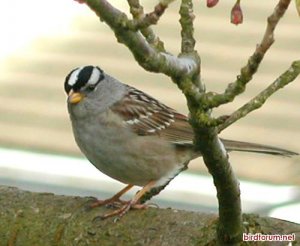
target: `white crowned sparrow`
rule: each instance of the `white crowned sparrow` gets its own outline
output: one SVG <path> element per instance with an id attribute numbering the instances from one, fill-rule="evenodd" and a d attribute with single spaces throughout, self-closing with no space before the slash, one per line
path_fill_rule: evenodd
<path id="1" fill-rule="evenodd" d="M 65 91 L 68 96 L 67 103 L 76 142 L 83 153 L 94 166 L 107 175 L 128 185 L 112 198 L 94 204 L 95 206 L 119 201 L 120 197 L 134 185 L 143 187 L 134 197 L 131 201 L 126 203 L 115 211 L 105 216 L 122 215 L 132 207 L 139 207 L 139 199 L 153 188 L 165 185 L 187 166 L 189 161 L 202 154 L 193 150 L 193 131 L 186 117 L 165 105 L 143 92 L 120 82 L 107 74 L 97 66 L 84 66 L 72 70 L 65 79 Z M 228 151 L 232 150 L 254 152 L 288 156 L 296 153 L 273 147 L 243 142 L 221 139 Z"/>

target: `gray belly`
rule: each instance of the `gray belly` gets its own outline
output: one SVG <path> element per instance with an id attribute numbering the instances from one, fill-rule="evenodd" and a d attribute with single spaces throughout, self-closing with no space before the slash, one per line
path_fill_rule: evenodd
<path id="1" fill-rule="evenodd" d="M 78 122 L 72 125 L 76 141 L 80 149 L 90 162 L 98 169 L 105 174 L 117 180 L 127 184 L 142 186 L 153 180 L 158 180 L 172 176 L 182 167 L 182 162 L 176 159 L 175 150 L 173 146 L 164 141 L 159 140 L 158 136 L 151 136 L 141 137 L 135 135 L 123 126 L 115 126 L 106 124 L 81 124 Z M 95 127 L 90 127 L 91 125 L 95 125 Z"/>

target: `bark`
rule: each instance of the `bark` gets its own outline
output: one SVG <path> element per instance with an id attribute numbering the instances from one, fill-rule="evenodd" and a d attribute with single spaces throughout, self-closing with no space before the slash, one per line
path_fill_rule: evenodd
<path id="1" fill-rule="evenodd" d="M 82 197 L 60 196 L 48 193 L 36 193 L 25 191 L 10 187 L 0 186 L 0 245 L 18 246 L 49 245 L 149 245 L 215 245 L 217 215 L 171 209 L 149 208 L 145 210 L 131 211 L 117 222 L 112 219 L 102 220 L 94 218 L 112 210 L 102 207 L 90 210 L 86 208 L 94 198 Z M 244 231 L 253 233 L 258 232 L 265 234 L 288 234 L 295 233 L 297 242 L 300 242 L 300 225 L 293 223 L 272 218 L 261 217 L 252 214 L 243 215 Z M 287 242 L 273 243 L 260 243 L 254 245 L 287 245 Z"/>

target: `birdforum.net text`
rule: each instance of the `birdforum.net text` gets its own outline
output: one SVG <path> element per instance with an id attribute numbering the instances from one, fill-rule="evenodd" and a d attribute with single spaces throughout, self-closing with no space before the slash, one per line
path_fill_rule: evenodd
<path id="1" fill-rule="evenodd" d="M 256 234 L 248 233 L 243 233 L 243 241 L 295 241 L 295 233 L 290 234 L 278 235 L 280 234 L 269 235 L 271 234 L 254 233 Z"/>

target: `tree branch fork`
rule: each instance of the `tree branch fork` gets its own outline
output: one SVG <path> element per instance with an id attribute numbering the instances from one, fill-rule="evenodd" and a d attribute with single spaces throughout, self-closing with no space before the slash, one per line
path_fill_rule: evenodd
<path id="1" fill-rule="evenodd" d="M 195 43 L 193 36 L 194 30 L 192 26 L 194 16 L 192 13 L 192 1 L 187 0 L 183 0 L 180 11 L 181 17 L 180 21 L 182 28 L 182 52 L 178 55 L 173 55 L 165 50 L 163 42 L 156 36 L 151 28 L 152 25 L 157 24 L 160 18 L 173 0 L 161 1 L 155 6 L 152 12 L 145 14 L 138 0 L 127 0 L 134 19 L 131 19 L 124 13 L 114 7 L 106 0 L 86 0 L 86 2 L 97 15 L 112 28 L 119 42 L 124 43 L 131 51 L 139 64 L 148 71 L 153 72 L 162 73 L 172 78 L 193 105 L 199 109 L 198 115 L 199 121 L 203 127 L 218 127 L 219 132 L 238 120 L 236 111 L 229 116 L 225 115 L 215 118 L 206 113 L 211 109 L 233 101 L 239 95 L 245 91 L 246 87 L 256 72 L 264 56 L 274 42 L 274 31 L 279 21 L 284 14 L 289 5 L 290 0 L 280 0 L 274 9 L 273 13 L 267 18 L 267 26 L 263 38 L 256 48 L 253 54 L 248 60 L 235 81 L 229 84 L 223 93 L 204 92 L 202 82 L 193 83 L 193 79 L 200 73 L 200 57 L 194 49 Z M 287 86 L 286 79 L 280 76 L 280 80 L 276 79 L 277 82 Z M 290 67 L 297 67 L 298 61 L 294 61 Z M 189 82 L 183 80 L 182 77 L 190 77 Z M 297 77 L 299 73 L 299 69 L 293 72 Z M 243 112 L 243 117 L 252 111 L 251 109 L 248 113 Z M 285 73 L 288 78 L 291 75 Z M 246 104 L 248 106 L 251 101 Z"/>

